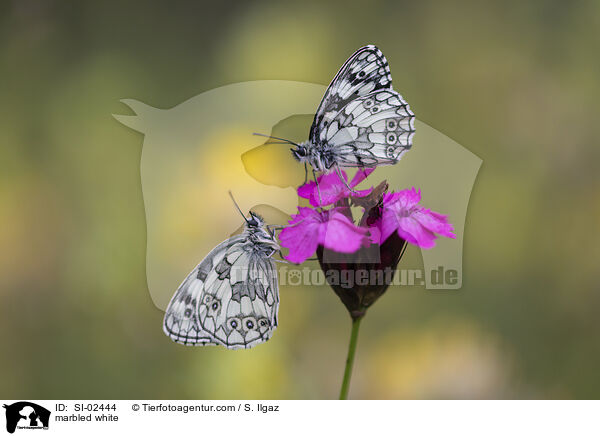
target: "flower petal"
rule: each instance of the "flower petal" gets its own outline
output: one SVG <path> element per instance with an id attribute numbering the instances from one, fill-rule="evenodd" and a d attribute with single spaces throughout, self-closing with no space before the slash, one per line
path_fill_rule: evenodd
<path id="1" fill-rule="evenodd" d="M 313 181 L 306 183 L 298 188 L 298 194 L 300 197 L 309 199 L 310 204 L 315 207 L 326 206 L 333 204 L 342 198 L 349 196 L 350 193 L 343 182 L 340 179 L 337 173 L 328 173 L 317 177 L 318 185 Z M 345 172 L 341 171 L 342 175 L 347 179 Z M 319 192 L 321 201 L 319 205 Z"/>
<path id="2" fill-rule="evenodd" d="M 348 217 L 336 211 L 332 211 L 327 222 L 320 228 L 319 243 L 327 248 L 337 252 L 348 253 L 352 253 L 358 250 L 362 245 L 367 233 L 367 229 L 355 226 Z"/>
<path id="3" fill-rule="evenodd" d="M 318 240 L 319 226 L 321 225 L 318 212 L 308 208 L 299 208 L 299 213 L 293 216 L 290 222 L 290 226 L 284 228 L 279 235 L 279 240 L 281 246 L 289 249 L 289 253 L 285 258 L 291 262 L 296 263 L 301 263 L 307 259 L 315 252 L 318 245 Z"/>
<path id="4" fill-rule="evenodd" d="M 382 213 L 381 219 L 377 222 L 380 232 L 380 239 L 379 243 L 383 243 L 389 236 L 397 230 L 399 225 L 397 212 L 393 209 L 384 207 Z"/>
<path id="5" fill-rule="evenodd" d="M 435 246 L 436 234 L 422 226 L 417 220 L 411 217 L 404 217 L 399 220 L 397 231 L 399 236 L 409 242 L 422 248 L 428 249 Z"/>
<path id="6" fill-rule="evenodd" d="M 453 226 L 448 221 L 446 216 L 431 211 L 426 209 L 422 209 L 413 213 L 412 217 L 418 221 L 421 225 L 431 231 L 450 238 L 456 238 L 456 236 L 453 232 Z"/>
<path id="7" fill-rule="evenodd" d="M 313 181 L 308 182 L 297 189 L 298 195 L 303 198 L 309 199 L 310 204 L 314 207 L 323 207 L 331 205 L 344 198 L 352 196 L 359 197 L 363 197 L 368 195 L 372 192 L 373 188 L 352 192 L 348 188 L 336 172 L 332 172 L 320 175 L 317 179 L 318 185 Z M 353 188 L 361 182 L 370 174 L 374 171 L 374 168 L 359 169 L 348 186 Z M 339 170 L 346 182 L 347 176 L 343 170 Z M 319 193 L 321 201 L 319 203 Z"/>
<path id="8" fill-rule="evenodd" d="M 416 205 L 421 201 L 421 195 L 420 190 L 418 191 L 414 187 L 409 190 L 404 190 L 397 192 L 385 193 L 383 199 L 384 205 L 390 205 L 399 202 L 399 206 L 406 209 Z"/>
<path id="9" fill-rule="evenodd" d="M 382 230 L 381 226 L 382 220 L 378 219 L 375 223 L 369 226 L 369 239 L 372 244 L 382 244 L 387 238 L 382 238 Z M 395 229 L 390 232 L 390 236 L 391 235 Z"/>
<path id="10" fill-rule="evenodd" d="M 299 196 L 306 199 L 310 199 L 312 196 L 316 186 L 316 183 L 313 181 L 309 181 L 303 185 L 299 186 L 297 190 L 298 196 Z"/>
<path id="11" fill-rule="evenodd" d="M 357 171 L 349 185 L 352 189 L 353 188 L 368 177 L 375 169 L 376 168 L 362 168 Z"/>
<path id="12" fill-rule="evenodd" d="M 354 191 L 351 195 L 353 197 L 364 197 L 370 194 L 373 190 L 373 188 L 368 188 L 370 189 Z"/>
<path id="13" fill-rule="evenodd" d="M 421 199 L 421 193 L 414 188 L 384 195 L 382 218 L 377 224 L 381 231 L 381 244 L 396 230 L 400 237 L 413 244 L 425 248 L 433 248 L 437 234 L 455 239 L 452 225 L 448 222 L 447 217 L 427 209 L 418 204 Z"/>

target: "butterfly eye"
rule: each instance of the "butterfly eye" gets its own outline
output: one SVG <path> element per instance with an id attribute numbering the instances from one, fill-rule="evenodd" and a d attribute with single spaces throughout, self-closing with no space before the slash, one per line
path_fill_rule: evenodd
<path id="1" fill-rule="evenodd" d="M 394 144 L 396 141 L 396 135 L 394 134 L 389 134 L 386 139 L 388 144 Z"/>
<path id="2" fill-rule="evenodd" d="M 239 318 L 229 318 L 227 321 L 227 326 L 232 330 L 239 330 L 241 326 L 241 322 Z"/>
<path id="3" fill-rule="evenodd" d="M 397 122 L 394 120 L 389 120 L 387 126 L 389 131 L 390 130 L 395 130 L 397 126 Z"/>

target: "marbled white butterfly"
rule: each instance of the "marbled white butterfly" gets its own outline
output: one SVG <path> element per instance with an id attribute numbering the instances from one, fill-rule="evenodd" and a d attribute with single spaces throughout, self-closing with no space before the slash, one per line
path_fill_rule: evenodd
<path id="1" fill-rule="evenodd" d="M 411 148 L 414 131 L 414 115 L 409 106 L 392 87 L 392 78 L 387 60 L 379 49 L 371 44 L 357 50 L 343 65 L 329 86 L 317 110 L 310 131 L 308 140 L 299 144 L 284 140 L 296 146 L 292 150 L 293 156 L 299 161 L 312 166 L 313 171 L 336 171 L 343 181 L 340 171 L 341 167 L 372 167 L 397 163 L 403 154 Z"/>
<path id="2" fill-rule="evenodd" d="M 277 326 L 277 317 L 279 301 L 279 293 L 277 273 L 272 257 L 280 248 L 273 232 L 256 213 L 250 211 L 242 233 L 231 237 L 214 248 L 187 277 L 178 288 L 171 300 L 166 311 L 163 324 L 163 330 L 173 341 L 187 345 L 222 345 L 230 349 L 250 348 L 269 339 Z"/>

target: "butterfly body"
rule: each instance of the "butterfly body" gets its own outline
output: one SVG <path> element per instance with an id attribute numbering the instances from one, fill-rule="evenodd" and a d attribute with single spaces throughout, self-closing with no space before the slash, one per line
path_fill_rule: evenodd
<path id="1" fill-rule="evenodd" d="M 269 339 L 277 326 L 277 315 L 279 302 L 278 283 L 274 260 L 270 257 L 280 249 L 275 236 L 265 225 L 261 217 L 251 212 L 243 232 L 228 239 L 213 249 L 188 276 L 178 288 L 167 308 L 163 323 L 163 330 L 173 341 L 187 345 L 221 345 L 231 349 L 250 348 Z"/>
<path id="2" fill-rule="evenodd" d="M 366 168 L 397 163 L 405 152 L 411 148 L 414 131 L 414 115 L 409 106 L 392 87 L 390 70 L 386 59 L 377 47 L 370 45 L 358 50 L 346 61 L 329 86 L 317 111 L 311 128 L 308 141 L 296 145 L 292 150 L 293 156 L 299 161 L 311 165 L 315 171 L 329 172 L 340 167 L 355 167 Z"/>

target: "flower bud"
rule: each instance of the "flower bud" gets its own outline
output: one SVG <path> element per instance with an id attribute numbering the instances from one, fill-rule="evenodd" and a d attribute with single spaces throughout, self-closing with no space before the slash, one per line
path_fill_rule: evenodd
<path id="1" fill-rule="evenodd" d="M 369 307 L 385 292 L 392 282 L 399 262 L 406 247 L 406 241 L 394 233 L 380 245 L 372 243 L 353 253 L 342 253 L 336 252 L 319 245 L 317 249 L 317 256 L 328 283 L 344 304 L 353 319 L 361 318 Z M 363 219 L 367 224 L 376 219 L 381 213 L 380 205 L 367 210 Z"/>

